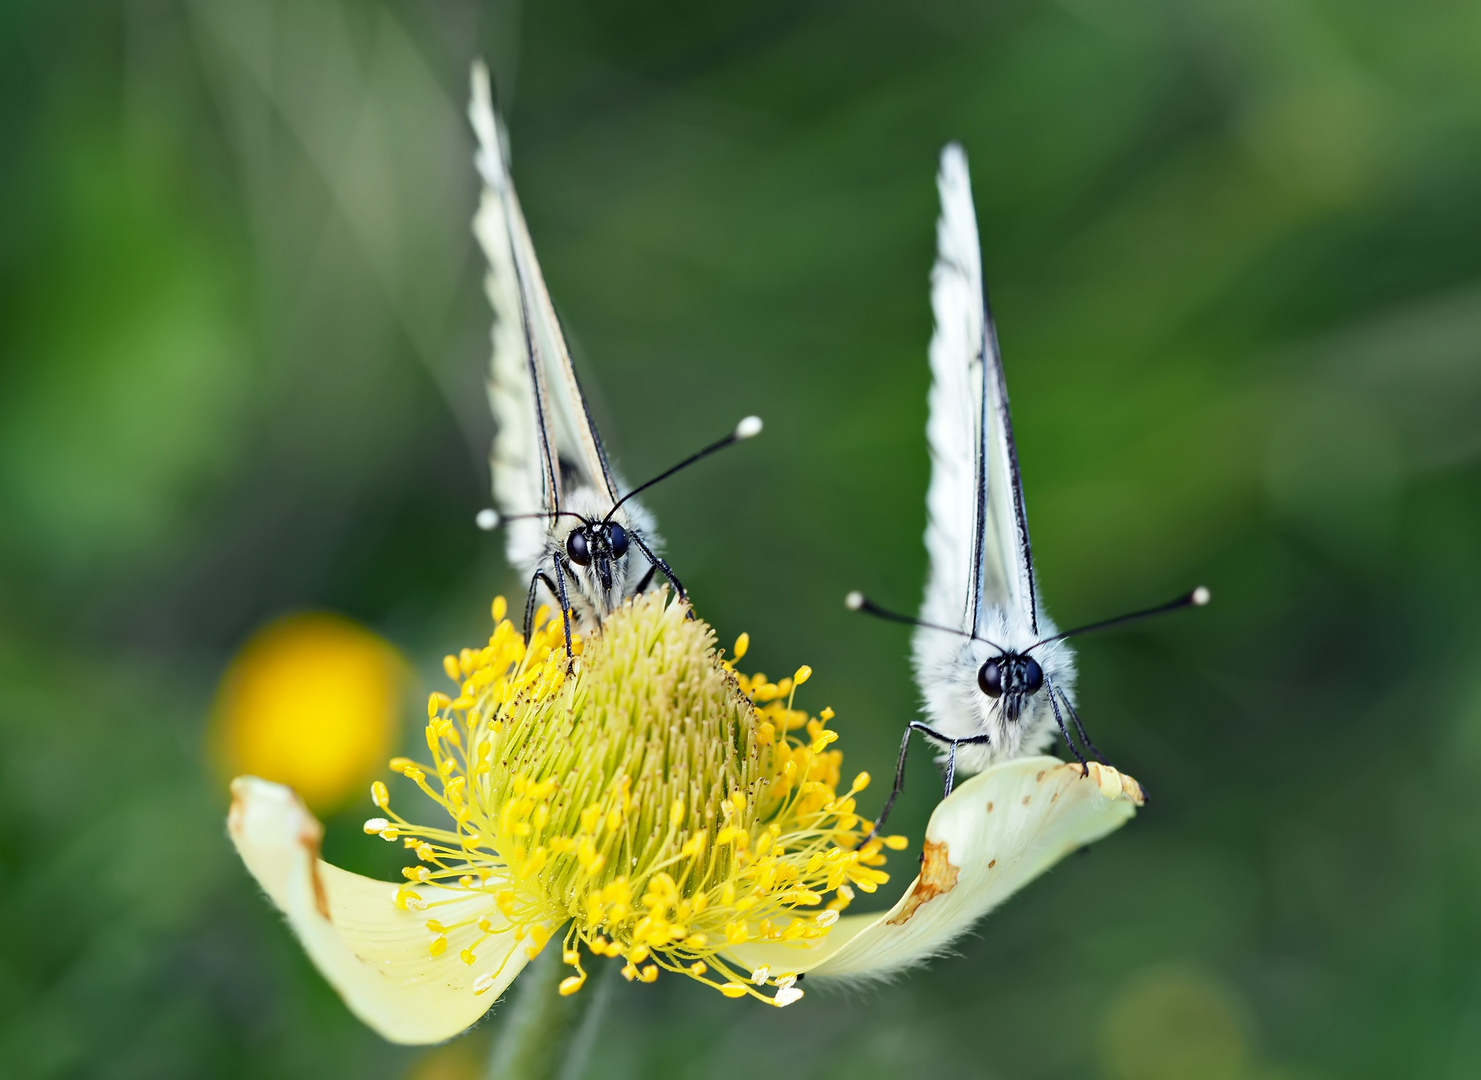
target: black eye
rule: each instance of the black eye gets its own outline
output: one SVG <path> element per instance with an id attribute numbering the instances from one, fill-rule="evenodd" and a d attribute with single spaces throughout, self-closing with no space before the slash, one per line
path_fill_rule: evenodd
<path id="1" fill-rule="evenodd" d="M 1023 671 L 1023 675 L 1026 687 L 1029 693 L 1037 692 L 1043 684 L 1043 672 L 1041 666 L 1031 657 L 1026 659 Z"/>
<path id="2" fill-rule="evenodd" d="M 569 534 L 566 546 L 568 555 L 574 563 L 584 566 L 590 563 L 590 553 L 587 538 L 583 530 L 577 529 Z"/>
<path id="3" fill-rule="evenodd" d="M 627 533 L 620 525 L 613 523 L 608 526 L 608 538 L 611 551 L 614 557 L 622 557 L 627 552 L 629 543 Z"/>
<path id="4" fill-rule="evenodd" d="M 994 660 L 987 660 L 979 670 L 978 679 L 979 688 L 987 695 L 996 698 L 1002 695 L 1002 673 L 998 662 Z"/>

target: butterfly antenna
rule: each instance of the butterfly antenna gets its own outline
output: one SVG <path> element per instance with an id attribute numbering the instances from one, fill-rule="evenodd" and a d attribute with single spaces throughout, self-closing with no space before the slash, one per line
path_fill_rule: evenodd
<path id="1" fill-rule="evenodd" d="M 1166 603 L 1147 609 L 1078 627 L 1040 640 L 1029 646 L 1029 649 L 1084 633 L 1126 624 L 1188 607 L 1200 607 L 1208 604 L 1211 597 L 1209 590 L 1203 586 L 1199 586 L 1188 593 Z"/>
<path id="2" fill-rule="evenodd" d="M 618 508 L 631 498 L 706 457 L 737 442 L 750 439 L 762 431 L 763 423 L 760 417 L 752 415 L 742 419 L 730 434 L 698 451 L 655 477 L 633 489 L 619 499 L 602 521 L 607 522 Z"/>
<path id="3" fill-rule="evenodd" d="M 974 640 L 982 641 L 994 648 L 1002 649 L 988 640 L 968 631 L 932 623 L 880 607 L 858 590 L 846 594 L 845 605 L 849 610 L 860 611 L 885 620 L 954 634 Z"/>
<path id="4" fill-rule="evenodd" d="M 577 513 L 566 511 L 538 512 L 509 515 L 502 515 L 493 508 L 484 508 L 477 513 L 475 520 L 477 527 L 484 531 L 493 531 L 508 521 L 526 519 L 551 519 L 559 517 L 575 517 L 587 525 L 591 524 L 590 520 Z"/>

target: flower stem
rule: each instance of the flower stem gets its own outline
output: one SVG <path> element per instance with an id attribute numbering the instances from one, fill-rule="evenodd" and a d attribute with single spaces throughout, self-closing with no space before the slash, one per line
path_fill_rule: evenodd
<path id="1" fill-rule="evenodd" d="M 529 964 L 516 982 L 515 998 L 495 1039 L 488 1066 L 487 1080 L 579 1080 L 601 1024 L 612 985 L 610 976 L 616 965 L 603 963 L 580 992 L 565 998 L 558 993 L 559 982 L 570 971 L 560 963 L 560 948 L 551 946 Z"/>

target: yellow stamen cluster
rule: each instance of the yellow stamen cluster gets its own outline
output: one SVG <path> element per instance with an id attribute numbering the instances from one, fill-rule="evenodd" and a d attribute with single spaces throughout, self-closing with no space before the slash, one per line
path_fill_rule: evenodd
<path id="1" fill-rule="evenodd" d="M 807 667 L 776 683 L 732 670 L 748 644 L 743 634 L 731 660 L 722 662 L 709 627 L 691 616 L 687 605 L 657 593 L 641 596 L 608 617 L 599 632 L 566 655 L 561 621 L 540 613 L 528 645 L 506 618 L 503 598 L 493 604 L 496 627 L 487 647 L 447 658 L 445 667 L 458 686 L 457 696 L 431 695 L 426 733 L 431 765 L 397 759 L 391 764 L 452 816 L 452 828 L 415 826 L 390 810 L 387 788 L 377 781 L 371 797 L 387 816 L 368 820 L 365 831 L 402 842 L 417 855 L 396 902 L 428 913 L 429 950 L 435 955 L 454 947 L 469 965 L 494 936 L 513 933 L 532 957 L 564 923 L 563 958 L 573 969 L 560 992 L 575 993 L 587 979 L 582 953 L 624 958 L 623 976 L 649 983 L 663 970 L 685 974 L 731 997 L 753 996 L 780 1006 L 802 997 L 793 972 L 742 971 L 724 957 L 726 948 L 749 941 L 796 941 L 823 937 L 858 890 L 872 892 L 885 880 L 883 847 L 904 847 L 903 837 L 876 838 L 859 847 L 868 826 L 856 813 L 854 797 L 869 781 L 863 773 L 840 795 L 841 756 L 826 708 L 815 718 L 792 707 L 795 690 L 811 673 Z M 467 899 L 469 891 L 488 897 L 486 913 L 446 924 L 433 917 L 438 906 Z"/>

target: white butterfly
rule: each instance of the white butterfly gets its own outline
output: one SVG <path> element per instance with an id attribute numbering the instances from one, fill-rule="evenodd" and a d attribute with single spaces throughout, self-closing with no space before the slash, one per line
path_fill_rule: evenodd
<path id="1" fill-rule="evenodd" d="M 1043 751 L 1058 732 L 1082 766 L 1086 760 L 1069 732 L 1071 724 L 1088 751 L 1100 757 L 1079 719 L 1073 703 L 1075 667 L 1067 636 L 1209 599 L 1203 587 L 1166 605 L 1060 634 L 1044 612 L 1038 594 L 1020 476 L 997 338 L 984 290 L 978 234 L 965 153 L 953 143 L 942 152 L 938 186 L 942 208 L 937 228 L 937 255 L 931 278 L 935 327 L 929 354 L 932 377 L 927 434 L 932 463 L 925 540 L 931 566 L 919 619 L 891 614 L 856 592 L 848 595 L 848 606 L 914 625 L 913 666 L 928 722 L 911 722 L 901 746 L 895 786 L 879 819 L 882 824 L 901 788 L 910 732 L 918 730 L 944 751 L 947 794 L 958 770 L 973 774 L 998 761 Z"/>
<path id="2" fill-rule="evenodd" d="M 481 63 L 474 63 L 469 118 L 478 143 L 474 162 L 485 186 L 472 229 L 490 264 L 484 285 L 495 314 L 488 396 L 497 426 L 490 460 L 496 510 L 481 511 L 477 522 L 487 530 L 508 522 L 506 557 L 531 580 L 525 615 L 526 633 L 542 586 L 564 614 L 568 652 L 572 622 L 588 630 L 625 601 L 648 588 L 660 572 L 684 598 L 683 586 L 663 558 L 653 516 L 631 496 L 718 449 L 760 433 L 760 418 L 746 417 L 732 433 L 623 496 L 581 391 L 566 342 L 544 281 L 509 173 L 507 134 L 493 106 L 488 69 Z"/>

